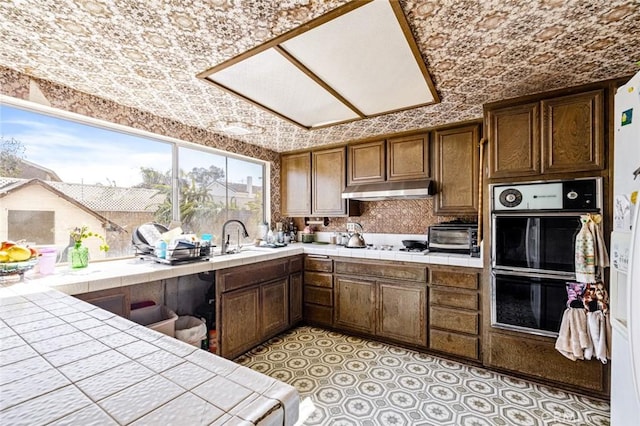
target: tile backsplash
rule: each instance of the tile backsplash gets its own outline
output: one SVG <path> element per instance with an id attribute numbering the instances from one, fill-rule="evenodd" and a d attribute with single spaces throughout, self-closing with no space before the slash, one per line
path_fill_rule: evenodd
<path id="1" fill-rule="evenodd" d="M 434 198 L 424 199 L 372 201 L 361 202 L 361 215 L 347 218 L 329 218 L 329 226 L 315 226 L 316 230 L 321 232 L 328 231 L 346 231 L 347 222 L 356 222 L 362 225 L 364 233 L 414 234 L 425 234 L 429 226 L 437 223 L 450 221 L 458 218 L 469 221 L 475 221 L 475 217 L 464 216 L 460 217 L 446 216 L 435 216 L 433 208 Z M 304 218 L 294 218 L 294 222 L 299 229 L 304 229 Z"/>

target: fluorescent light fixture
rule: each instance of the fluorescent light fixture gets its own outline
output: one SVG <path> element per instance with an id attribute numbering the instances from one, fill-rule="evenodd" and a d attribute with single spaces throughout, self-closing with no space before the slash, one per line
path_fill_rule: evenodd
<path id="1" fill-rule="evenodd" d="M 197 76 L 282 118 L 308 129 L 323 127 L 440 102 L 438 96 L 418 50 L 398 1 L 386 0 L 368 0 L 349 3 L 279 37 L 201 73 Z"/>
<path id="2" fill-rule="evenodd" d="M 224 121 L 220 121 L 211 124 L 210 127 L 216 131 L 222 132 L 233 135 L 240 136 L 251 134 L 261 133 L 265 130 L 263 128 L 246 123 L 237 121 L 233 122 Z"/>

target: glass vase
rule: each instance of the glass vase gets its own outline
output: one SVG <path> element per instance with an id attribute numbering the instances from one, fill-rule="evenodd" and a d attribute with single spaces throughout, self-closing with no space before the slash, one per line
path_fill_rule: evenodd
<path id="1" fill-rule="evenodd" d="M 84 268 L 88 266 L 89 260 L 89 251 L 87 247 L 80 244 L 82 243 L 76 243 L 74 247 L 70 248 L 68 254 L 68 261 L 71 268 L 76 269 Z"/>

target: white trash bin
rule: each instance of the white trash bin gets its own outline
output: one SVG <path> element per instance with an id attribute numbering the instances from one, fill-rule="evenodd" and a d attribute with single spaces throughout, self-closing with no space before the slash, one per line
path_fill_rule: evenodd
<path id="1" fill-rule="evenodd" d="M 175 337 L 180 340 L 188 343 L 199 348 L 201 347 L 202 341 L 206 339 L 207 335 L 207 327 L 204 321 L 198 318 L 191 316 L 179 316 L 175 324 Z"/>

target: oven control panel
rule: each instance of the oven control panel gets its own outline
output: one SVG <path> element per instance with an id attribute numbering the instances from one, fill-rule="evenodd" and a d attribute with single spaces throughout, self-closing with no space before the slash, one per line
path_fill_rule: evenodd
<path id="1" fill-rule="evenodd" d="M 599 195 L 600 191 L 600 178 L 590 178 L 565 181 L 543 182 L 511 184 L 500 184 L 492 185 L 492 211 L 540 210 L 595 211 L 601 208 Z"/>

